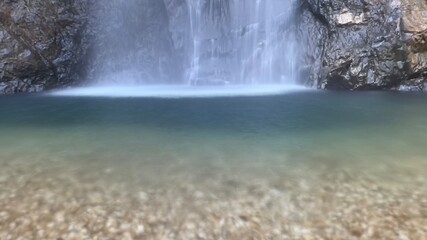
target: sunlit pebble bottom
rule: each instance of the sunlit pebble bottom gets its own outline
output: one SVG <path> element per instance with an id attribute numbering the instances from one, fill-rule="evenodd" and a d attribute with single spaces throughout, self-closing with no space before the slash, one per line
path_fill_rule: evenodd
<path id="1" fill-rule="evenodd" d="M 30 162 L 11 156 L 2 156 L 0 172 L 0 240 L 41 239 L 213 239 L 413 239 L 421 240 L 427 239 L 427 191 L 425 175 L 416 169 L 424 166 L 389 165 L 386 170 L 354 171 L 343 166 L 334 169 L 321 165 L 306 167 L 302 165 L 290 168 L 275 167 L 264 172 L 249 168 L 239 172 L 237 167 L 229 166 L 212 170 L 182 165 L 162 166 L 163 171 L 157 171 L 156 166 L 133 164 L 114 169 L 107 164 L 78 165 L 54 160 L 34 159 Z M 150 181 L 154 179 L 162 179 L 162 181 Z"/>

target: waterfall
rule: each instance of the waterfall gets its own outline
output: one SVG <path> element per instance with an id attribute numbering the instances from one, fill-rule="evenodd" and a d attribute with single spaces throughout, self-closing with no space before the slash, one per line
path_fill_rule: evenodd
<path id="1" fill-rule="evenodd" d="M 113 0 L 105 1 L 97 0 L 97 6 L 93 25 L 95 26 L 95 42 L 96 42 L 90 62 L 90 71 L 89 78 L 92 83 L 98 85 L 140 85 L 166 83 L 176 83 L 177 80 L 183 78 L 181 60 L 173 44 L 172 37 L 169 31 L 169 17 L 165 3 L 161 0 Z"/>
<path id="2" fill-rule="evenodd" d="M 194 85 L 254 84 L 295 84 L 295 59 L 297 54 L 294 30 L 292 26 L 293 20 L 293 9 L 294 1 L 280 0 L 188 0 L 192 37 L 194 46 L 191 66 L 187 74 L 189 84 Z"/>
<path id="3" fill-rule="evenodd" d="M 89 77 L 92 83 L 99 85 L 131 85 L 162 84 L 180 84 L 194 86 L 204 85 L 215 86 L 231 85 L 280 84 L 295 82 L 295 64 L 296 48 L 293 23 L 293 14 L 294 0 L 113 0 L 105 2 L 99 0 L 95 24 L 96 42 L 92 57 Z"/>
<path id="4" fill-rule="evenodd" d="M 294 12 L 296 0 L 117 0 L 105 1 L 97 0 L 94 35 L 96 41 L 90 61 L 88 86 L 60 91 L 53 94 L 64 96 L 103 96 L 126 97 L 170 97 L 237 96 L 281 94 L 291 91 L 306 90 L 302 87 L 296 86 L 295 61 L 297 54 L 297 46 L 295 38 Z"/>

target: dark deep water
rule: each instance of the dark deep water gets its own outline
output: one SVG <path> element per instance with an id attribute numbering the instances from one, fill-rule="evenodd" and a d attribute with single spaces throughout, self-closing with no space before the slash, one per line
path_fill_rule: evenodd
<path id="1" fill-rule="evenodd" d="M 133 232 L 123 234 L 152 237 L 148 239 L 200 239 L 193 236 L 195 229 L 202 232 L 210 239 L 218 239 L 217 230 L 228 239 L 247 239 L 255 231 L 266 239 L 304 239 L 303 234 L 309 234 L 317 239 L 348 239 L 362 233 L 372 240 L 378 236 L 395 236 L 395 230 L 416 240 L 426 236 L 425 225 L 427 218 L 427 94 L 376 92 L 350 93 L 311 91 L 274 96 L 249 97 L 161 99 L 151 98 L 104 98 L 58 97 L 35 95 L 0 97 L 0 224 L 1 236 L 25 236 L 26 229 L 48 229 L 49 236 L 67 236 L 70 223 L 93 238 L 111 236 L 111 232 L 98 231 L 98 222 L 112 228 L 112 220 L 130 224 Z M 66 218 L 65 222 L 55 223 L 57 214 Z M 96 220 L 85 222 L 87 218 Z"/>

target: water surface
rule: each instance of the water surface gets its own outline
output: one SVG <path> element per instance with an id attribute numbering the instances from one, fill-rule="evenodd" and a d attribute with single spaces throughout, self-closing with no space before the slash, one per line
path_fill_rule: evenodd
<path id="1" fill-rule="evenodd" d="M 409 209 L 403 202 L 408 201 L 415 208 L 414 224 L 424 224 L 427 218 L 425 210 L 427 165 L 427 94 L 369 92 L 365 93 L 299 92 L 275 96 L 165 99 L 150 98 L 57 97 L 36 95 L 0 97 L 0 161 L 3 167 L 0 173 L 3 193 L 0 197 L 0 206 L 9 209 L 18 203 L 23 212 L 29 208 L 25 199 L 34 199 L 48 209 L 57 205 L 63 195 L 80 203 L 93 201 L 90 194 L 99 190 L 103 200 L 98 200 L 113 209 L 113 205 L 122 211 L 128 206 L 124 203 L 133 196 L 147 196 L 151 201 L 144 207 L 146 213 L 167 205 L 162 216 L 168 215 L 180 198 L 184 202 L 196 202 L 186 207 L 179 205 L 185 213 L 174 213 L 176 218 L 191 212 L 200 217 L 205 217 L 224 208 L 224 214 L 231 218 L 247 211 L 255 211 L 241 221 L 256 215 L 263 223 L 259 233 L 274 234 L 268 227 L 276 225 L 266 219 L 277 219 L 278 229 L 287 224 L 298 224 L 298 230 L 281 230 L 277 236 L 292 236 L 296 238 L 307 231 L 315 236 L 333 237 L 330 232 L 311 223 L 315 219 L 330 219 L 329 228 L 339 229 L 344 218 L 337 218 L 336 211 L 350 211 L 348 206 L 366 203 L 366 222 L 371 220 L 367 213 L 377 213 L 377 219 L 387 219 L 385 211 L 393 206 Z M 406 236 L 423 236 L 422 227 Z M 172 230 L 176 219 L 172 217 L 167 228 Z M 230 236 L 239 236 L 232 230 L 228 229 Z M 384 225 L 378 224 L 379 231 L 384 232 Z M 350 219 L 360 215 L 347 213 Z M 267 195 L 271 201 L 262 205 Z M 159 201 L 173 201 L 162 206 Z M 369 231 L 363 228 L 361 234 Z M 159 230 L 157 225 L 150 227 Z"/>

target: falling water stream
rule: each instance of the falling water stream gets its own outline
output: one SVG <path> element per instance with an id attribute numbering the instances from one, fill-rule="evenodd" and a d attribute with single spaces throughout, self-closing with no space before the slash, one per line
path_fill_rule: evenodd
<path id="1" fill-rule="evenodd" d="M 295 1 L 263 0 L 253 0 L 233 1 L 223 0 L 219 1 L 205 0 L 189 0 L 192 35 L 194 46 L 192 62 L 189 72 L 189 83 L 195 85 L 254 84 L 290 84 L 295 83 L 295 60 L 296 56 L 294 35 L 292 27 L 293 5 Z"/>
<path id="2" fill-rule="evenodd" d="M 163 97 L 180 96 L 217 96 L 274 94 L 274 95 L 304 88 L 296 85 L 297 79 L 295 72 L 297 55 L 294 22 L 294 1 L 268 0 L 208 0 L 166 1 L 148 0 L 143 1 L 131 0 L 115 0 L 110 2 L 100 4 L 96 25 L 99 32 L 97 46 L 91 59 L 92 68 L 87 82 L 88 86 L 58 91 L 53 95 L 72 96 L 110 96 L 114 97 L 157 96 Z"/>

